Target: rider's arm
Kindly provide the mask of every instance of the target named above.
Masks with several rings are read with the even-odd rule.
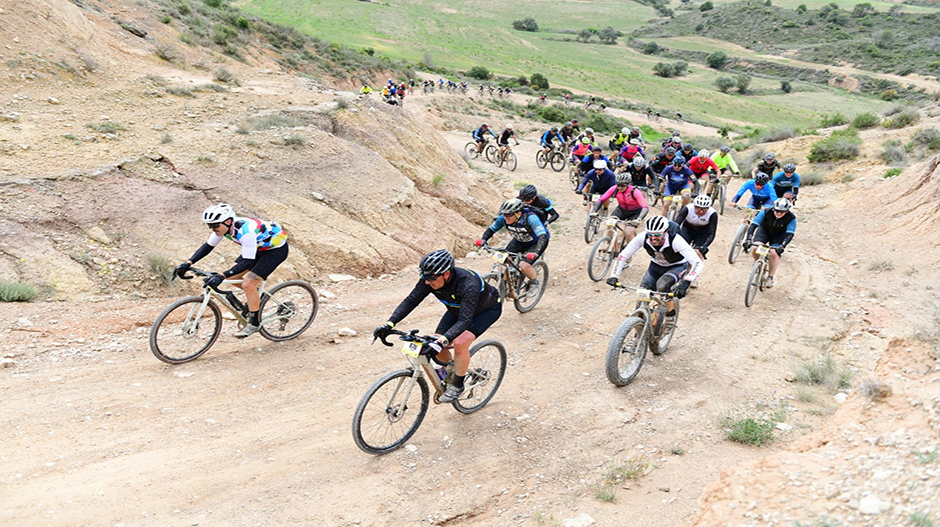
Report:
[[[605,202],[618,191],[617,187],[614,185],[607,190],[603,195],[598,198],[592,209],[592,213],[598,212],[601,206],[601,204]]]
[[[704,268],[704,262],[698,256],[687,241],[679,235],[671,241],[673,249],[680,253],[689,263],[688,271],[683,275],[682,279],[692,282],[700,275]]]
[[[774,201],[778,198],[774,185],[770,184],[766,185],[765,186],[765,187],[769,196],[769,205],[772,206]]]
[[[760,224],[764,220],[766,209],[762,209],[755,217],[752,221],[748,228],[745,238],[749,243],[753,238],[754,233]]]
[[[794,236],[797,222],[795,215],[794,218],[788,223],[785,234],[780,245],[782,247],[786,247],[790,242]]]
[[[505,223],[502,215],[499,215],[494,221],[492,225],[486,229],[481,237],[482,241],[485,243],[497,232],[504,227]]]
[[[611,276],[611,277],[619,279],[627,260],[629,260],[642,246],[646,238],[645,235],[637,235],[626,245],[615,261]]]
[[[711,244],[715,237],[717,232],[718,218],[718,214],[713,213],[710,218],[707,228],[708,228],[708,235],[704,241],[703,245],[707,246]]]
[[[544,210],[547,216],[545,223],[546,226],[557,220],[559,218],[559,214],[554,208],[551,204]]]
[[[680,208],[680,209],[674,221],[681,226],[684,221],[688,215],[689,210],[692,205],[688,205]]]
[[[592,169],[591,170],[586,172],[584,176],[577,189],[577,191],[582,191],[584,187],[593,175],[595,175],[595,171],[596,170]]]
[[[534,237],[546,237],[545,243],[547,243],[548,232],[544,225],[537,215],[533,214],[527,214],[527,221],[526,225],[532,232]]]
[[[719,172],[717,165],[711,158],[707,158],[705,162],[705,167],[713,169],[716,174]]]
[[[736,175],[740,173],[740,172],[736,164],[736,163],[730,153],[727,155],[728,163],[727,161],[727,166],[731,168],[732,173]]]
[[[200,246],[189,259],[188,261],[190,264],[194,264],[209,254],[214,248],[218,244],[218,241],[214,244],[207,242]],[[216,237],[220,240],[222,237]],[[216,236],[213,232],[212,236]],[[211,242],[211,235],[210,240]]]
[[[753,180],[748,180],[745,184],[741,186],[737,192],[731,200],[732,204],[736,205],[738,200],[743,196],[746,191],[751,191],[753,194],[754,185]]]
[[[401,321],[417,307],[432,291],[431,287],[420,279],[411,292],[398,306],[388,320],[394,325]]]
[[[800,187],[801,180],[798,174],[794,172],[793,179],[793,185],[791,191],[792,193],[794,198],[796,198]]]

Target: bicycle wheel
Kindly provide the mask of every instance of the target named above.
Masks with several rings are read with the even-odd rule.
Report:
[[[659,204],[662,197],[662,194],[660,190],[655,190],[651,189],[650,193],[653,201],[650,201],[650,207],[655,207]]]
[[[152,353],[160,360],[169,364],[181,364],[195,359],[207,351],[215,342],[221,333],[222,317],[220,309],[214,301],[210,300],[198,320],[194,318],[203,301],[204,296],[192,296],[178,300],[166,308],[157,318],[152,327],[149,337],[149,343]]]
[[[548,160],[543,150],[539,150],[536,155],[536,161],[538,168],[543,169],[547,166]]]
[[[264,324],[259,331],[262,336],[273,341],[284,341],[297,337],[311,325],[316,316],[318,309],[318,302],[317,293],[311,285],[303,281],[296,280],[279,283],[264,295],[261,302],[259,316]]]
[[[497,149],[495,145],[487,145],[484,150],[484,155],[487,160],[492,163],[495,163],[496,159]]]
[[[763,272],[763,262],[759,260],[753,264],[749,277],[745,295],[745,306],[749,307],[752,305],[758,291],[761,287],[761,276]]]
[[[550,162],[552,169],[556,172],[561,172],[565,167],[567,163],[567,159],[562,153],[558,152],[554,152],[550,157]]]
[[[505,299],[508,293],[508,285],[505,281],[501,279],[500,275],[494,272],[495,273],[488,273],[482,277],[485,282],[495,287],[499,293],[501,299]]]
[[[452,403],[455,409],[464,414],[472,413],[484,407],[495,394],[503,379],[507,364],[507,354],[505,348],[500,342],[493,340],[486,340],[475,344],[471,347],[470,352],[472,359],[465,380],[465,391],[459,398]]]
[[[719,211],[720,215],[723,215],[726,199],[726,184],[720,184],[719,187]]]
[[[653,338],[649,338],[649,350],[655,355],[661,355],[666,352],[667,349],[670,344],[677,325],[678,317],[679,317],[680,305],[678,299],[674,299],[675,315],[672,326],[657,339]],[[665,307],[661,315],[665,316]]]
[[[547,286],[549,275],[549,270],[547,264],[542,260],[538,260],[532,266],[535,270],[537,275],[536,279],[540,282],[538,291],[527,291],[524,293],[518,290],[514,302],[515,308],[521,313],[526,313],[530,311],[537,305],[544,293]],[[523,285],[528,285],[531,281],[525,280]]]
[[[517,167],[517,157],[515,153],[510,151],[504,157],[504,161],[510,171],[514,171]]]
[[[734,264],[737,258],[743,250],[743,243],[746,232],[746,225],[741,225],[738,229],[732,243],[728,258],[729,264]]]
[[[598,282],[603,280],[612,265],[612,262],[615,257],[611,252],[612,248],[612,238],[609,236],[604,236],[595,243],[590,252],[587,269],[589,277],[592,281]]]
[[[379,455],[388,453],[399,448],[416,432],[427,412],[429,404],[429,389],[427,381],[423,376],[413,377],[414,372],[409,368],[388,373],[371,386],[360,401],[353,416],[352,429],[353,438],[357,446],[366,453]],[[420,388],[420,401],[414,389],[414,383]]]
[[[467,155],[470,159],[476,159],[480,154],[478,150],[478,145],[474,142],[470,141],[465,146],[465,151]]]
[[[601,219],[600,215],[592,217],[589,213],[585,221],[584,233],[584,239],[586,243],[591,243],[596,235],[599,229],[601,223]]]
[[[605,363],[606,374],[609,381],[616,386],[624,386],[632,382],[640,370],[646,355],[646,323],[642,318],[631,316],[622,322],[614,334],[609,344]]]
[[[581,180],[578,173],[576,164],[572,163],[569,168],[569,180],[572,190],[577,190]]]
[[[676,219],[680,207],[676,205],[678,202],[673,199],[671,204],[668,210],[667,215],[668,220],[672,222]]]

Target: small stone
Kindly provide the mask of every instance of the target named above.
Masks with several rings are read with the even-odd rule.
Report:
[[[836,402],[840,404],[844,403],[847,399],[847,394],[843,393],[838,393],[833,396],[833,397]]]
[[[859,502],[858,509],[860,513],[869,515],[878,514],[887,508],[889,504],[884,502],[875,496],[865,496]]]
[[[404,447],[406,451],[413,453],[415,453],[418,449],[416,445],[412,444],[409,444]]]
[[[349,337],[353,337],[357,335],[356,331],[352,329],[347,327],[343,327],[337,331],[338,336]]]
[[[353,281],[357,279],[353,276],[344,274],[329,274],[328,277],[331,281],[336,282]]]
[[[336,298],[336,295],[330,291],[322,289],[319,292],[320,297],[324,299],[332,299]]]
[[[589,515],[585,513],[582,513],[577,516],[572,518],[565,519],[563,522],[563,527],[588,527],[592,526],[596,523],[594,519]]]
[[[786,432],[792,430],[792,426],[785,423],[780,422],[775,425],[775,428],[781,431]]]
[[[0,359],[0,368],[9,368],[14,366],[15,364],[14,360],[10,358],[2,358],[4,359]]]
[[[46,101],[50,104],[56,105],[60,104],[60,101],[55,97],[49,97]]]

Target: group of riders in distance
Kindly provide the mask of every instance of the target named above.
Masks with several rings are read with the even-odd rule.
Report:
[[[606,156],[592,128],[581,129],[577,118],[558,126],[552,126],[539,136],[542,153],[563,152],[573,168],[572,188],[587,208],[587,225],[599,225],[598,219],[606,219],[607,238],[618,234],[623,243],[608,251],[613,267],[606,284],[622,289],[621,275],[636,253],[643,248],[651,259],[638,284],[638,305],[662,294],[661,309],[648,314],[649,335],[672,335],[678,314],[678,301],[698,285],[724,209],[724,187],[731,177],[741,175],[727,145],[712,153],[682,141],[677,131],[655,148],[644,140],[639,127],[625,127],[608,141]],[[530,183],[500,206],[493,221],[475,242],[477,246],[492,253],[512,283],[507,285],[499,276],[457,267],[452,253],[444,248],[429,252],[419,261],[419,277],[413,288],[382,325],[373,330],[374,339],[384,340],[393,333],[411,342],[404,352],[413,357],[428,357],[442,366],[434,402],[453,403],[465,414],[472,410],[460,402],[489,382],[495,382],[479,407],[489,400],[503,374],[494,379],[491,367],[474,369],[469,366],[478,346],[470,347],[501,317],[503,301],[510,295],[517,301],[529,297],[540,298],[549,278],[543,258],[551,237],[550,226],[560,217],[552,202]],[[234,336],[244,338],[264,329],[270,320],[288,320],[296,306],[289,301],[279,302],[277,314],[260,316],[269,295],[258,287],[289,255],[287,231],[277,222],[238,216],[229,204],[216,204],[203,211],[202,221],[211,230],[208,239],[185,261],[175,268],[174,276],[191,279],[191,270],[203,278],[207,295],[226,281],[240,287],[247,297],[242,327]],[[797,221],[792,209],[799,193],[800,178],[793,163],[782,164],[769,152],[758,163],[730,201],[736,209],[746,193],[751,194],[743,207],[750,211],[734,242],[751,254],[755,262],[767,262],[760,289],[772,288],[781,258],[794,236]],[[432,336],[421,337],[394,329],[430,294],[443,304],[445,311]],[[191,267],[210,253],[224,238],[239,244],[241,253],[232,266],[222,272],[202,272]],[[484,122],[471,133],[480,153],[492,136],[500,152],[519,142],[511,123],[496,133]],[[367,416],[364,408],[383,382],[384,378],[371,389],[357,411],[354,432],[357,444],[367,452],[384,452],[401,443],[397,440],[376,449],[358,427]],[[392,427],[409,405],[388,402],[379,419]],[[414,81],[398,85],[389,79],[382,96],[397,98],[400,104],[407,90],[414,90]],[[442,80],[422,82],[424,89],[466,89],[466,84]],[[182,324],[183,337],[191,337],[200,329],[191,314]],[[511,238],[505,247],[491,248],[488,243],[504,228]],[[406,372],[422,388],[427,406],[427,383],[414,365]],[[636,353],[618,341],[617,356]],[[506,351],[496,341],[485,341],[502,349],[504,371]],[[650,211],[662,199],[663,210]],[[420,417],[407,434],[415,433]],[[719,196],[721,213],[715,209]]]

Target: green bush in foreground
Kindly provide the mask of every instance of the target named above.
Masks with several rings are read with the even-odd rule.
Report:
[[[40,295],[40,291],[33,285],[17,282],[12,282],[4,280],[0,280],[0,301],[5,302],[28,302],[33,300]]]
[[[847,129],[835,131],[830,137],[820,140],[813,144],[811,151],[807,158],[811,162],[819,162],[850,159],[856,159],[860,153],[860,148],[861,140],[856,129],[848,128]]]
[[[852,122],[852,127],[859,129],[865,129],[877,126],[881,123],[881,119],[875,114],[870,112],[867,112],[856,115]]]

